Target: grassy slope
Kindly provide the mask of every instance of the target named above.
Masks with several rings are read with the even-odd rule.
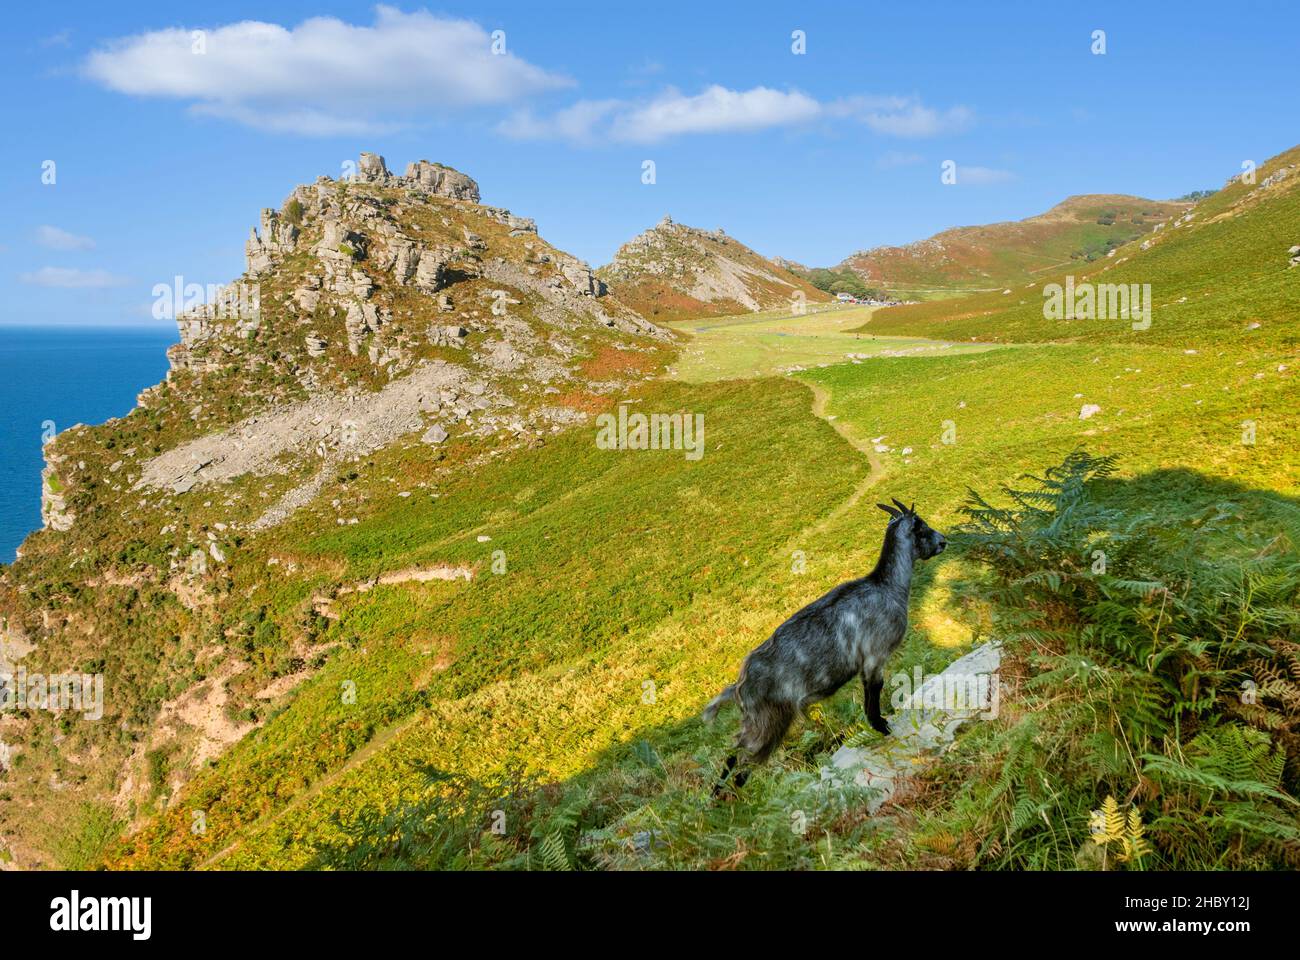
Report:
[[[968,292],[1022,285],[1044,274],[1076,263],[1080,266],[1105,255],[1106,250],[1150,232],[1155,224],[1179,215],[1188,205],[1126,196],[1093,195],[1069,198],[1046,213],[1021,221],[955,228],[918,243],[902,247],[882,247],[852,255],[840,264],[857,272],[868,284],[883,285],[893,294],[909,299],[940,299]]]
[[[425,764],[487,778],[518,761],[547,780],[577,775],[584,791],[607,799],[590,826],[608,825],[646,803],[671,809],[700,793],[723,738],[689,719],[737,661],[794,605],[871,564],[879,525],[868,505],[787,539],[780,535],[825,514],[863,467],[829,431],[807,418],[807,394],[771,381],[714,392],[705,419],[717,427],[704,463],[727,473],[742,469],[766,491],[761,519],[750,496],[738,487],[699,484],[731,498],[711,515],[708,543],[681,543],[692,523],[653,526],[642,510],[661,515],[681,477],[646,458],[584,482],[591,496],[541,507],[572,482],[584,449],[557,446],[535,455],[557,471],[557,488],[539,492],[539,527],[503,516],[507,554],[542,530],[577,539],[501,578],[453,588],[392,588],[356,601],[337,630],[363,632],[369,656],[337,661],[284,717],[238,748],[188,794],[177,815],[139,839],[132,865],[193,864],[237,841],[221,867],[318,865],[371,838],[365,812],[394,810],[425,795]],[[1299,491],[1284,482],[1298,405],[1288,379],[1262,358],[1240,367],[1234,354],[1189,356],[1169,347],[1041,346],[969,357],[879,360],[863,366],[847,364],[802,374],[831,390],[830,413],[862,436],[888,435],[882,493],[916,499],[935,523],[949,523],[967,485],[985,488],[1054,459],[1082,441],[1098,451],[1123,453],[1128,477],[1191,464],[1248,489]],[[336,702],[341,677],[363,676],[363,690],[375,683],[367,668],[405,692],[422,664],[401,638],[478,622],[487,619],[472,642],[485,648],[458,655],[448,674],[468,673],[481,679],[436,679],[395,709],[369,703],[352,716]],[[944,566],[923,576],[917,623],[899,660],[933,669],[964,649],[971,627],[943,590]],[[785,763],[764,776],[752,799],[736,804],[725,829],[689,803],[689,815],[708,819],[712,839],[676,840],[672,856],[699,866],[706,852],[759,820],[784,776],[816,762],[827,732],[813,729],[793,743]],[[409,521],[337,534],[314,545],[328,554],[371,557],[381,549],[389,568],[431,556],[471,561],[487,547],[467,542],[409,552],[437,537],[408,530]],[[665,606],[625,610],[616,598],[629,570],[689,572],[691,558],[729,543],[736,552],[728,569]],[[345,748],[303,772],[301,740],[336,745],[343,730],[364,729],[366,740],[403,717],[419,714],[373,757],[346,770],[279,820],[273,814],[344,761]],[[596,511],[613,523],[602,528],[628,563],[605,571],[608,580],[572,591],[568,576],[533,578],[534,563],[566,568],[587,545],[584,517]],[[496,657],[519,655],[522,628],[492,623],[507,588],[519,603],[539,604],[542,628],[531,635],[539,659],[498,670]],[[547,621],[545,598],[558,582],[564,604],[586,621],[593,603],[610,616],[584,643],[569,643],[560,624]],[[1174,519],[1202,494],[1193,480],[1183,477],[1135,489]],[[602,501],[645,470],[655,482],[639,503],[612,510]],[[1253,449],[1238,443],[1242,413],[1262,410],[1282,429],[1262,432]],[[809,864],[816,844],[801,849],[755,854],[749,865]],[[855,822],[851,832],[862,856],[885,857],[873,832]],[[828,709],[836,724],[852,723],[856,691],[845,690]],[[645,739],[668,777],[645,779],[644,756],[629,745]],[[210,836],[192,838],[185,809],[209,810]],[[808,552],[810,576],[791,576],[788,557],[795,548]],[[1104,412],[1089,421],[1078,420],[1079,389]],[[639,576],[638,605],[670,588]],[[809,491],[798,465],[820,465],[821,484]],[[943,445],[938,435],[946,418],[957,423],[957,443]],[[645,679],[656,681],[657,704],[640,702]],[[523,481],[507,472],[498,499]],[[735,420],[772,429],[728,432]],[[783,482],[800,497],[792,504],[772,484]],[[473,515],[457,518],[466,534],[478,528]],[[1018,383],[1014,404],[1007,401],[1006,383]],[[529,476],[544,475],[530,463],[519,467]],[[229,808],[229,797],[252,790]]]
[[[1009,296],[994,292],[954,302],[920,304],[878,311],[869,322],[872,333],[1014,342],[1038,342],[1046,340],[1151,343],[1191,348],[1227,343],[1248,347],[1257,340],[1292,346],[1300,340],[1295,320],[1300,304],[1300,277],[1287,267],[1287,249],[1300,242],[1300,191],[1296,175],[1269,189],[1267,202],[1256,201],[1249,186],[1235,182],[1198,205],[1191,223],[1163,231],[1145,252],[1135,243],[1120,249],[1115,258],[1041,277],[1041,282],[1061,282],[1068,272],[1081,282],[1151,285],[1154,306],[1150,330],[1134,330],[1124,320],[1044,320],[1042,286],[1017,286]],[[1260,181],[1283,165],[1300,160],[1300,150],[1293,150],[1265,164],[1258,176]]]
[[[130,864],[195,865],[236,838],[244,842],[223,864],[301,865],[363,811],[417,796],[423,779],[416,760],[481,776],[515,760],[548,777],[574,773],[639,726],[689,714],[731,655],[725,641],[757,634],[734,623],[734,602],[755,592],[792,528],[841,499],[864,468],[826,425],[807,417],[808,391],[777,383],[706,388],[658,387],[643,400],[646,410],[688,408],[705,415],[708,454],[696,464],[676,452],[634,455],[598,451],[583,430],[446,491],[435,520],[419,517],[418,507],[399,507],[369,523],[297,545],[302,560],[345,565],[345,580],[381,562],[390,569],[432,559],[483,563],[488,548],[505,550],[508,572],[497,577],[483,569],[473,585],[380,588],[351,600],[331,632],[352,648],[299,691],[291,708],[237,748],[189,789],[176,811],[135,840]],[[280,822],[273,815],[384,728],[418,712],[418,719],[376,755]],[[694,635],[699,607],[712,607],[733,623],[709,638]],[[201,839],[189,834],[189,809],[207,810],[209,834]],[[428,645],[449,653],[451,666],[441,672],[430,667]],[[338,686],[349,678],[359,687],[356,706],[341,703]],[[641,704],[643,681],[656,682],[659,702],[653,709]],[[802,468],[774,470],[773,462],[798,463],[798,451],[818,451]],[[755,422],[787,425],[776,433],[753,429]],[[753,504],[749,492],[767,490],[763,504]],[[478,529],[494,539],[479,545]]]

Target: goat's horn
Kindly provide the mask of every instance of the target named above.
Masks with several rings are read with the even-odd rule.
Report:
[[[884,511],[894,518],[900,517],[899,511],[894,508],[887,505],[878,503],[878,508]]]
[[[909,508],[909,512],[915,514],[915,502],[913,502],[911,506]]]
[[[901,502],[896,498],[891,498],[892,502],[897,506],[899,510],[905,513],[909,512],[907,507]]]

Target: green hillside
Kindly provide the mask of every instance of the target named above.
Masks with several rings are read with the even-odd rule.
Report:
[[[948,229],[925,240],[897,247],[879,247],[849,255],[838,267],[855,272],[867,286],[883,288],[896,298],[922,301],[954,297],[980,291],[1000,292],[1006,287],[1026,284],[1064,267],[1081,268],[1106,257],[1109,251],[1145,234],[1183,214],[1189,205],[1178,201],[1158,201],[1122,195],[1082,195],[1068,198],[1047,212],[1024,220]]]
[[[1295,175],[1300,150],[1289,151],[1260,166],[1255,186],[1234,182],[1199,203],[1191,212],[1191,219],[1152,236],[1145,251],[1140,240],[1119,248],[1113,258],[1054,271],[1011,290],[968,297],[953,303],[916,304],[880,311],[872,317],[871,330],[881,334],[912,335],[995,342],[1064,341],[1158,343],[1189,348],[1229,343],[1249,346],[1261,341],[1288,346],[1297,343],[1296,315],[1300,305],[1300,283],[1289,265],[1289,249],[1300,243],[1300,176]],[[1043,284],[1063,281],[1068,273],[1081,283],[1150,284],[1153,303],[1151,328],[1133,331],[1131,324],[1112,320],[1046,320],[1043,314]],[[1279,171],[1282,177],[1264,186]]]

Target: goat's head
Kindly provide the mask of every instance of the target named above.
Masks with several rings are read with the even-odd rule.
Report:
[[[898,532],[904,533],[911,546],[913,560],[929,559],[944,551],[947,545],[946,538],[927,524],[916,512],[913,505],[909,508],[895,498],[892,506],[877,504],[883,510],[891,516],[890,527],[897,525]]]

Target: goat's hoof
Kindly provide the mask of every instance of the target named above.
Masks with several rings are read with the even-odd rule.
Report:
[[[892,731],[888,723],[884,719],[876,720],[873,719],[869,721],[871,727],[884,736],[890,736]]]

